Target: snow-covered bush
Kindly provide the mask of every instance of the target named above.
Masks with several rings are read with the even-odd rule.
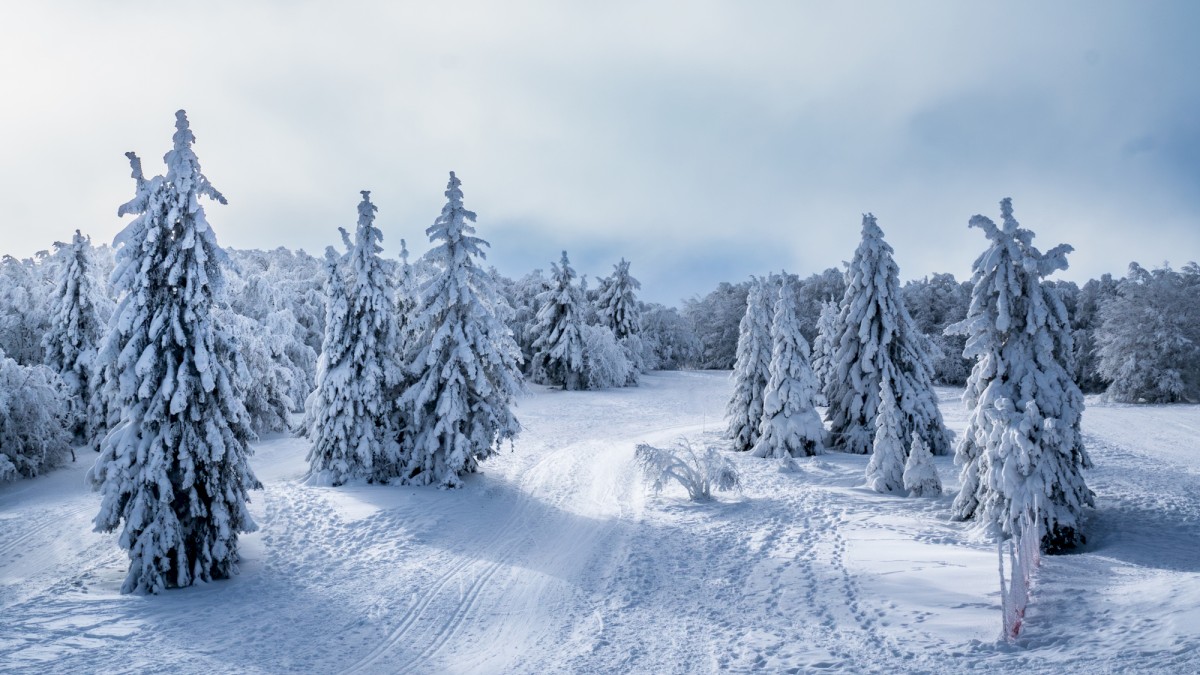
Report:
[[[903,474],[903,487],[908,493],[910,497],[934,497],[942,495],[942,485],[930,452],[918,434],[914,432],[912,437],[908,458],[905,463]]]
[[[0,260],[0,349],[10,358],[24,365],[42,364],[44,355],[41,340],[50,327],[50,309],[53,305],[50,299],[54,286],[52,273],[45,264],[47,255],[39,255],[41,262],[30,259],[18,259],[5,254]]]
[[[262,335],[263,349],[270,354],[273,369],[288,372],[282,378],[290,382],[285,395],[294,403],[290,412],[299,412],[302,403],[314,387],[316,363],[321,344],[324,320],[324,282],[319,261],[303,252],[293,253],[281,247],[267,252],[254,250],[234,252],[232,256],[237,266],[229,284],[229,307],[234,313],[254,321],[258,326],[243,325]],[[256,397],[271,398],[273,394],[258,390],[262,387],[252,379],[247,385],[246,400]]]
[[[601,325],[585,325],[580,328],[583,341],[583,353],[585,389],[599,389],[624,386],[628,383],[632,367],[625,350],[608,327]]]
[[[245,405],[250,427],[257,433],[286,431],[289,427],[289,414],[297,407],[291,395],[294,390],[296,373],[284,366],[281,356],[282,348],[280,336],[268,330],[256,321],[226,309],[218,309],[214,314],[225,329],[235,337],[240,358],[245,365],[245,374],[234,379]]]
[[[700,344],[691,325],[676,308],[668,307],[655,303],[646,303],[642,309],[642,339],[644,364],[647,371],[658,370],[676,370],[694,365],[699,358]]]
[[[917,329],[930,343],[930,356],[933,366],[933,380],[941,384],[959,386],[964,385],[972,364],[961,355],[965,345],[965,337],[958,335],[944,335],[945,327],[965,318],[970,300],[971,286],[969,282],[958,282],[952,274],[935,274],[928,277],[907,282],[902,289],[905,304]]]
[[[1126,277],[1118,286],[1118,296],[1102,307],[1100,313],[1102,322],[1095,332],[1098,375],[1111,382],[1106,394],[1116,401],[1160,403],[1200,400],[1200,269],[1193,264],[1180,273],[1166,267],[1150,271],[1133,262]]]
[[[716,289],[702,298],[693,298],[685,301],[682,315],[691,324],[693,332],[699,343],[696,366],[703,369],[732,369],[736,362],[740,322],[744,314],[750,283],[731,284],[727,282],[721,282]]]
[[[47,366],[24,366],[0,352],[0,481],[32,477],[61,464],[72,451],[66,425],[69,413],[67,397],[60,378]]]
[[[703,452],[697,452],[689,441],[683,440],[668,449],[659,448],[643,443],[636,446],[635,457],[645,476],[656,492],[660,492],[668,481],[675,481],[686,489],[692,501],[707,501],[713,499],[713,491],[728,491],[740,486],[740,475],[735,465],[715,447],[706,447]]]

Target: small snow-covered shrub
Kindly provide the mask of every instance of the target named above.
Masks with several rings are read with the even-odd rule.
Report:
[[[740,486],[740,477],[736,466],[716,448],[708,447],[701,453],[697,452],[688,441],[679,441],[670,449],[657,448],[644,443],[637,446],[635,457],[645,476],[656,492],[661,491],[668,480],[675,480],[687,490],[692,501],[706,501],[712,499],[712,490],[727,491]]]
[[[61,464],[72,451],[69,443],[70,437],[65,424],[68,414],[67,403],[59,377],[49,368],[44,366],[23,366],[0,351],[0,481],[37,476],[45,470]]]
[[[612,330],[605,326],[595,325],[584,325],[579,328],[583,339],[584,377],[587,389],[599,389],[625,386],[630,377],[631,365],[624,348],[616,339]]]
[[[936,497],[942,495],[942,485],[930,452],[918,433],[914,431],[911,438],[911,446],[903,473],[903,487],[911,497]]]

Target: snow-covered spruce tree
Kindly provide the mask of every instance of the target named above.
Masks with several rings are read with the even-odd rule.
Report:
[[[734,383],[734,392],[726,408],[729,423],[727,432],[736,451],[750,451],[758,441],[763,417],[763,400],[770,373],[773,346],[771,332],[774,299],[764,279],[753,279],[747,297],[745,312],[740,325],[736,364],[732,376]]]
[[[163,588],[228,577],[237,571],[239,533],[257,529],[247,509],[248,490],[261,487],[248,465],[250,431],[232,380],[232,369],[239,364],[235,345],[211,314],[224,289],[222,265],[228,262],[198,201],[202,195],[223,204],[227,201],[207,180],[191,147],[195,139],[183,110],[177,112],[173,149],[166,154],[167,175],[145,180],[137,157],[128,152],[138,186],[135,198],[119,208],[119,215],[138,215],[117,237],[117,264],[111,280],[121,296],[98,359],[114,365],[119,385],[122,421],[104,439],[100,456],[87,478],[102,494],[101,510],[94,520],[97,531],[111,531],[123,525],[118,543],[128,551],[131,564],[121,591],[159,593]]]
[[[839,303],[831,299],[822,303],[817,325],[817,335],[813,343],[812,360],[812,367],[819,389],[818,404],[827,404],[824,393],[829,384],[830,376],[834,354],[834,335],[837,325],[837,320],[840,310]]]
[[[881,372],[880,401],[874,421],[875,427],[872,455],[865,472],[867,487],[881,493],[904,493],[903,477],[906,457],[905,444],[901,436],[902,422],[897,399],[893,391],[893,384],[897,375],[892,364],[886,364]]]
[[[479,462],[498,452],[502,443],[517,436],[521,428],[512,410],[516,396],[521,390],[520,351],[504,318],[503,301],[487,272],[477,266],[475,258],[484,258],[488,242],[474,235],[476,214],[464,208],[461,181],[451,172],[445,196],[448,200],[439,217],[426,231],[435,246],[425,255],[437,271],[423,286],[416,323],[420,331],[416,344],[420,345],[408,370],[416,382],[404,393],[402,401],[412,413],[410,433],[412,449],[403,477],[409,483],[455,487],[461,484],[461,475],[478,471]]]
[[[834,445],[844,451],[861,454],[871,451],[875,432],[874,423],[879,403],[880,373],[889,364],[897,369],[895,388],[904,425],[900,437],[906,445],[913,430],[917,431],[934,454],[948,454],[950,445],[932,387],[932,368],[925,341],[916,328],[904,305],[898,278],[898,268],[892,257],[893,249],[885,241],[874,216],[866,213],[863,218],[862,240],[847,271],[847,284],[834,332],[833,359],[829,367],[825,393]]]
[[[52,298],[50,313],[50,330],[43,338],[42,343],[45,354],[45,364],[58,374],[63,382],[68,403],[68,427],[76,444],[91,440],[88,410],[89,402],[96,389],[92,376],[93,363],[103,329],[97,309],[97,291],[93,286],[90,271],[91,242],[77,230],[70,244],[56,243],[57,247],[66,254]]]
[[[575,272],[570,266],[567,252],[563,250],[560,264],[552,263],[552,288],[538,297],[541,306],[533,332],[538,336],[534,342],[534,372],[542,375],[548,384],[559,386],[566,390],[577,390],[587,386],[583,374],[584,364],[581,311],[584,303],[580,287],[574,284]]]
[[[620,262],[614,266],[614,273],[609,277],[602,279],[599,285],[597,305],[602,324],[610,328],[618,340],[640,332],[640,311],[635,292],[641,288],[640,282],[629,274],[630,263],[622,258]]]
[[[629,271],[630,263],[623,258],[614,267],[614,273],[609,277],[600,280],[597,296],[598,312],[601,324],[611,329],[617,341],[621,345],[630,364],[629,374],[624,384],[637,385],[640,375],[645,369],[643,354],[644,346],[640,337],[641,327],[641,310],[635,294],[641,287],[640,281],[630,275]]]
[[[910,497],[934,497],[942,495],[942,485],[930,452],[918,434],[914,432],[911,439],[909,454],[904,466],[903,477],[903,486]]]
[[[795,282],[791,276],[784,274],[779,290],[771,329],[772,353],[763,401],[763,415],[758,439],[751,451],[755,457],[778,458],[809,456],[823,453],[825,430],[819,415],[815,410],[816,382],[809,364],[809,347],[802,333],[796,310]]]
[[[349,250],[341,261],[332,249],[326,253],[329,290],[325,340],[318,366],[317,392],[312,404],[309,435],[313,443],[308,455],[310,483],[322,485],[340,485],[351,480],[385,481],[401,474],[402,461],[395,401],[401,379],[397,322],[394,307],[396,288],[380,254],[382,234],[374,224],[377,208],[370,200],[369,191],[361,191],[362,199],[358,206],[358,220],[353,242],[343,231],[343,238]]]
[[[946,330],[967,335],[967,356],[976,359],[963,397],[969,411],[968,425],[956,449],[955,463],[961,466],[961,489],[952,506],[957,519],[974,519],[995,535],[1006,537],[1019,533],[1021,517],[1036,507],[1042,518],[1042,549],[1049,553],[1062,552],[1082,542],[1082,511],[1093,504],[1093,495],[1084,482],[1080,471],[1090,466],[1079,429],[1084,397],[1071,377],[1071,333],[1067,312],[1057,293],[1043,284],[1042,278],[1067,266],[1066,256],[1073,248],[1063,244],[1043,254],[1032,245],[1033,232],[1020,228],[1012,213],[1011,199],[1001,201],[1002,226],[978,214],[969,223],[983,230],[991,244],[974,263],[973,290],[968,318]]]
[[[342,448],[348,441],[348,427],[344,426],[348,418],[337,414],[341,409],[352,408],[348,402],[351,396],[349,389],[348,368],[337,368],[347,356],[349,345],[345,339],[348,323],[348,293],[344,269],[346,254],[340,254],[331,246],[326,248],[324,259],[325,316],[321,349],[318,356],[314,379],[314,389],[305,400],[305,418],[298,435],[314,439],[321,433],[330,434],[325,442]],[[307,458],[311,466],[314,456],[311,447]],[[347,240],[348,236],[343,229],[339,228]]]
[[[409,253],[405,240],[401,238],[400,263],[397,268],[397,273],[395,303],[395,311],[397,318],[397,330],[399,335],[401,349],[405,349],[413,344],[413,336],[416,331],[414,319],[419,305],[420,294],[413,268],[408,259]]]

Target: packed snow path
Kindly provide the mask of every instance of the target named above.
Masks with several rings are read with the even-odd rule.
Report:
[[[739,455],[745,489],[709,504],[689,504],[679,488],[648,496],[632,461],[635,442],[667,445],[677,437],[716,443],[731,385],[726,373],[649,374],[640,388],[595,392],[534,391],[517,410],[526,428],[518,443],[457,491],[371,486],[315,488],[301,486],[306,441],[278,437],[258,442],[252,464],[266,488],[251,495],[260,532],[243,537],[243,573],[232,580],[145,597],[118,594],[127,561],[111,536],[90,532],[99,499],[81,480],[91,456],[40,479],[0,485],[0,671],[61,672],[678,672],[903,672],[1200,671],[1200,470],[1196,456],[1200,406],[1128,407],[1092,405],[1083,422],[1097,468],[1086,475],[1099,496],[1087,549],[1078,555],[1045,558],[1019,646],[997,645],[1000,623],[995,549],[947,517],[949,500],[888,498],[861,488],[867,457],[838,455],[802,460],[796,473],[779,472],[775,463]],[[955,391],[941,389],[943,413],[957,431],[965,420]],[[956,468],[945,456],[935,460],[949,491],[956,487]]]

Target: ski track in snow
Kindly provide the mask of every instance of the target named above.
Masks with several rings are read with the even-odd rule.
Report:
[[[306,441],[280,436],[258,442],[252,464],[266,489],[251,493],[259,531],[242,537],[242,574],[230,580],[146,597],[120,595],[126,560],[113,535],[90,532],[100,498],[82,483],[91,457],[41,478],[0,487],[0,672],[696,673],[701,672],[1197,672],[1200,668],[1200,477],[1195,455],[1200,406],[1109,406],[1093,400],[1084,418],[1085,439],[1097,467],[1086,476],[1098,499],[1087,528],[1091,540],[1080,554],[1044,558],[1023,634],[1015,646],[997,642],[1000,620],[995,548],[967,526],[946,517],[958,474],[949,457],[934,458],[948,495],[935,500],[876,495],[862,487],[866,456],[831,455],[798,461],[794,472],[782,472],[774,462],[736,455],[744,489],[704,504],[691,504],[678,486],[648,494],[632,458],[636,442],[666,445],[683,436],[697,443],[720,443],[730,385],[726,372],[649,374],[640,388],[593,392],[534,391],[517,410],[526,429],[513,451],[493,458],[459,490],[356,485],[333,488],[304,487]],[[954,389],[939,390],[947,425],[960,432],[966,419]]]

